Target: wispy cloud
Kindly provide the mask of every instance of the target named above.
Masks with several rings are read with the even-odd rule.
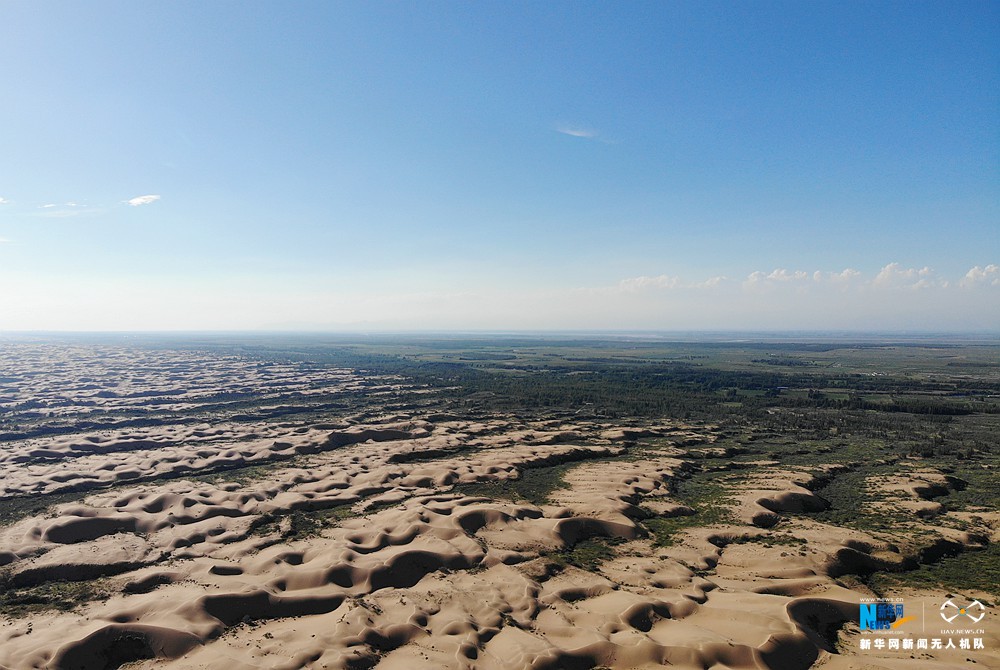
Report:
[[[12,240],[10,240],[7,238],[0,237],[0,244],[8,243]]]
[[[161,199],[161,195],[142,195],[130,199],[126,201],[132,207],[150,204]]]
[[[44,202],[32,205],[37,211],[32,215],[44,218],[67,218],[81,215],[94,216],[99,216],[108,212],[110,208],[105,204],[94,204],[74,200],[63,202]],[[158,194],[147,194],[120,201],[117,206],[125,205],[136,207],[150,204],[160,200],[162,196]],[[0,198],[0,204],[8,202]]]
[[[10,200],[7,199],[3,197],[0,197],[0,205],[9,204],[10,204]]]
[[[85,213],[94,214],[95,212],[86,205],[71,201],[59,204],[49,203],[39,205],[37,209],[44,210],[36,214],[36,216],[47,218],[65,218],[74,217]]]
[[[71,208],[86,207],[87,205],[80,204],[75,202],[67,202],[60,205],[59,204],[49,203],[39,206],[39,208],[47,209],[59,207],[67,207]]]
[[[31,208],[24,212],[27,216],[43,219],[64,219],[80,217],[91,219],[100,217],[108,212],[109,208],[105,205],[75,201],[68,201],[64,202],[47,202],[43,204],[31,203]]]
[[[574,137],[589,139],[596,139],[598,135],[597,131],[584,127],[565,125],[556,126],[556,132]]]

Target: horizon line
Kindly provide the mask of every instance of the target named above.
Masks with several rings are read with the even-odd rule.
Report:
[[[858,329],[621,329],[362,329],[337,330],[248,329],[104,330],[0,330],[0,338],[37,337],[91,337],[108,336],[131,337],[269,337],[273,336],[304,337],[444,336],[542,337],[569,336],[592,338],[606,337],[619,338],[661,338],[674,337],[706,339],[754,339],[795,338],[844,340],[853,338],[887,340],[893,338],[918,339],[947,339],[1000,341],[1000,330]]]

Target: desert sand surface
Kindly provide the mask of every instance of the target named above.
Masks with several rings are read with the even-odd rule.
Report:
[[[124,347],[21,344],[3,349],[0,400],[8,433],[0,445],[0,502],[29,507],[0,524],[0,578],[8,600],[0,613],[0,668],[102,669],[107,668],[484,668],[947,668],[1000,666],[1000,622],[993,606],[978,625],[986,650],[859,651],[858,599],[875,595],[854,574],[905,569],[934,554],[979,547],[1000,539],[1000,514],[949,512],[933,500],[963,482],[902,456],[893,475],[862,483],[880,494],[880,504],[908,512],[905,525],[866,532],[810,518],[829,504],[814,492],[821,484],[852,470],[851,462],[790,466],[768,459],[732,460],[716,452],[717,426],[680,420],[645,423],[565,416],[541,421],[507,414],[473,418],[422,410],[420,390],[397,378],[233,356]],[[675,496],[678,486],[696,476],[713,478],[723,514],[703,525],[685,524],[693,511]],[[945,593],[912,589],[891,594],[905,598],[908,611],[937,610]],[[559,483],[534,500],[515,486],[558,472]],[[377,411],[351,404],[358,395],[383,399]],[[71,607],[44,606],[50,593],[65,593]],[[668,542],[659,541],[653,520],[673,529]]]

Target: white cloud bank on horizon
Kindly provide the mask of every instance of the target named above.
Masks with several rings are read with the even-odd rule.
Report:
[[[743,278],[715,277],[697,282],[670,275],[635,277],[602,287],[512,286],[497,281],[438,276],[402,277],[387,283],[380,271],[372,270],[380,288],[357,289],[366,285],[366,276],[262,274],[218,278],[170,277],[92,278],[5,273],[0,267],[0,330],[248,330],[278,328],[309,330],[600,330],[735,330],[768,331],[793,330],[998,332],[1000,328],[1000,264],[975,265],[961,277],[940,277],[934,270],[891,263],[877,271],[863,272],[850,268],[837,272],[778,269],[751,273]]]
[[[776,269],[752,272],[742,280],[716,277],[700,282],[669,275],[631,277],[601,289],[579,289],[591,298],[592,311],[618,316],[623,328],[718,330],[930,330],[935,331],[1000,330],[1000,264],[976,265],[961,277],[944,277],[929,267],[905,267],[894,261],[869,274],[850,267],[840,271]]]
[[[126,201],[128,205],[135,207],[150,204],[161,199],[161,195],[143,195],[132,198]]]
[[[924,289],[935,288],[946,289],[952,287],[970,288],[980,286],[1000,286],[1000,265],[973,266],[958,282],[941,277],[931,267],[905,268],[900,263],[892,262],[882,267],[874,277],[866,278],[862,272],[853,268],[846,268],[841,271],[811,271],[777,268],[769,272],[753,271],[740,284],[743,289],[752,290],[769,287],[792,286],[804,287],[820,285],[863,288],[868,291],[883,289]],[[628,292],[657,289],[711,288],[734,282],[723,276],[716,276],[703,281],[687,281],[680,277],[663,274],[656,276],[641,276],[624,279],[617,284],[617,290]]]

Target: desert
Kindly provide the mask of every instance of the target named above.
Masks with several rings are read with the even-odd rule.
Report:
[[[502,341],[449,343],[450,353],[430,346],[401,358],[385,343],[383,359],[355,346],[274,347],[184,346],[7,342],[2,357],[4,428],[0,450],[0,668],[653,668],[945,668],[997,664],[995,545],[1000,519],[993,498],[974,505],[974,486],[995,486],[995,443],[977,443],[959,463],[984,475],[975,480],[936,456],[905,452],[842,419],[838,430],[792,427],[823,410],[774,401],[756,420],[744,412],[625,410],[599,398],[575,403],[582,378],[593,392],[599,375],[629,371],[628,386],[643,382],[626,347],[614,362],[575,361],[565,345],[542,342],[513,348]],[[908,612],[934,613],[947,598],[985,603],[980,648],[861,652],[858,603],[887,594],[904,600]],[[504,384],[542,377],[549,391],[529,387],[525,408],[505,407]],[[526,372],[540,354],[573,369]],[[955,586],[954,574],[977,566],[982,579]],[[951,563],[959,566],[917,582],[907,576]],[[832,346],[804,357],[843,358],[844,349]],[[845,480],[855,484],[848,497],[835,486]],[[970,413],[960,417],[991,421],[994,414]],[[979,386],[997,384],[989,367]],[[647,356],[678,348],[664,343]],[[465,356],[475,364],[442,364]],[[729,364],[747,353],[733,347]],[[796,393],[790,384],[772,399]]]

